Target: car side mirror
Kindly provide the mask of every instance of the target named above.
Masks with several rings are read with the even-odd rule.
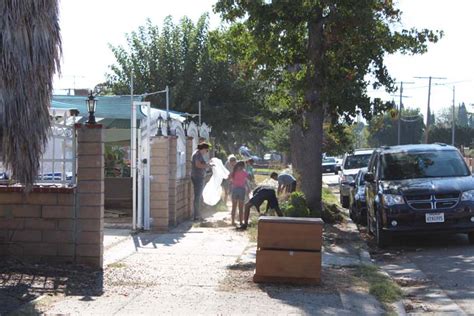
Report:
[[[356,185],[355,181],[353,181],[349,183],[349,186],[353,187],[357,186]]]
[[[369,172],[364,175],[364,179],[366,182],[370,182],[371,183],[375,181],[375,178],[373,173]]]

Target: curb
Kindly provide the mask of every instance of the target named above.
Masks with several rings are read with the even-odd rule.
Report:
[[[360,249],[359,254],[360,260],[362,264],[374,265],[380,268],[380,272],[385,275],[389,278],[394,282],[395,282],[391,276],[390,274],[389,274],[372,259],[369,252],[368,251],[364,249]],[[398,301],[391,304],[390,305],[393,309],[396,314],[400,316],[405,316],[407,315],[403,302],[403,297],[402,299]]]
[[[433,284],[428,290],[429,292],[425,293],[423,298],[423,302],[430,303],[430,299],[436,299],[435,303],[435,305],[439,306],[439,310],[435,311],[432,311],[432,313],[437,314],[442,314],[444,313],[458,315],[467,315],[459,306],[456,302],[449,297],[444,290],[443,290],[435,283],[432,280]],[[411,276],[416,279],[418,275],[418,277],[424,279],[430,280],[424,273],[424,272],[417,267],[412,261],[401,265],[396,265],[379,266],[385,274],[389,275],[393,280],[393,276],[397,273],[395,270],[400,271],[402,270],[406,272],[400,273],[400,276]],[[403,292],[406,293],[407,289],[402,288]],[[440,301],[444,302],[442,304],[436,303]],[[403,306],[403,302],[401,305]]]

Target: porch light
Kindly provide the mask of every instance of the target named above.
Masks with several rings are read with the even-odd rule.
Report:
[[[96,110],[97,102],[92,92],[91,90],[88,99],[84,100],[86,101],[86,105],[89,113],[88,122],[87,120],[86,124],[96,124],[95,115],[94,115]]]
[[[157,120],[158,122],[158,127],[157,131],[156,136],[163,136],[162,127],[163,129],[163,118],[160,114]]]
[[[187,117],[183,122],[182,125],[183,123],[184,133],[185,131],[185,136],[188,136],[188,130],[190,125],[190,121]]]

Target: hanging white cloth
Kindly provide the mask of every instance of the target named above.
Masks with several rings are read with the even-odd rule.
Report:
[[[203,191],[203,200],[205,204],[212,206],[216,205],[221,199],[222,191],[222,187],[221,185],[223,180],[228,178],[229,172],[220,159],[216,158],[212,158],[209,163],[214,166],[212,166],[212,175],[210,179],[206,185]]]

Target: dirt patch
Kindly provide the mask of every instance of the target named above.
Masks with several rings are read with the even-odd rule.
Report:
[[[0,304],[0,314],[5,314],[15,310],[24,304],[34,300],[41,296],[48,296],[52,297],[66,295],[94,296],[103,294],[103,273],[83,266],[71,265],[33,264],[20,261],[18,260],[10,259],[0,261],[0,301],[5,303]]]
[[[219,228],[228,227],[232,226],[230,222],[224,220],[210,221],[205,220],[197,224],[198,227],[209,228]]]
[[[269,288],[277,288],[281,290],[297,288],[307,292],[328,293],[336,293],[339,291],[349,290],[368,293],[368,285],[361,280],[358,280],[357,268],[324,268],[322,272],[322,277],[321,284],[316,286],[293,285],[283,284],[258,284],[253,282],[253,277],[255,269],[255,263],[238,263],[228,266],[227,275],[220,283],[219,290],[231,292],[242,291],[260,291]]]

